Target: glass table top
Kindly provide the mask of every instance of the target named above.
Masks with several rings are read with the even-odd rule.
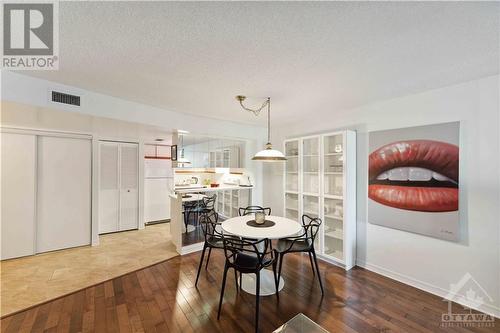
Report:
[[[323,328],[302,313],[299,313],[280,327],[272,332],[275,333],[328,333],[328,331]]]

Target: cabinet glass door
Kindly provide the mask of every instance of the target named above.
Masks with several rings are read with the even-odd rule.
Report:
[[[320,216],[320,200],[319,196],[307,195],[303,195],[303,199],[302,202],[303,204],[302,213],[312,218],[316,218]],[[315,249],[319,251],[320,247],[319,242],[320,244],[320,238],[319,234],[318,234],[315,240]],[[309,222],[308,218],[307,220],[306,218],[305,223]]]
[[[285,152],[287,160],[286,161],[286,168],[285,166],[286,172],[286,181],[285,188],[286,192],[297,193],[299,189],[299,178],[298,174],[299,170],[299,143],[298,139],[293,141],[285,142]]]
[[[224,216],[229,217],[230,217],[231,211],[231,191],[224,191]]]
[[[315,137],[313,138],[309,138],[303,139],[303,190],[304,194],[310,194],[319,195],[319,180],[320,172],[319,168],[320,164],[319,151],[319,137]]]
[[[285,193],[285,216],[293,220],[299,220],[299,200],[298,194],[289,193]]]
[[[344,236],[343,227],[343,200],[327,198],[325,196],[324,203],[324,227],[323,231],[324,235],[324,246],[323,250],[325,255],[331,256],[339,260],[343,260],[343,234]]]
[[[343,133],[324,136],[323,149],[324,164],[323,169],[324,175],[323,179],[324,193],[324,225],[323,229],[324,241],[324,246],[323,250],[324,254],[333,257],[338,260],[343,260],[344,231],[343,228],[343,204],[344,182],[344,148]]]
[[[240,215],[238,214],[239,202],[239,191],[237,190],[233,190],[232,192],[232,196],[231,213],[231,217],[234,217]]]

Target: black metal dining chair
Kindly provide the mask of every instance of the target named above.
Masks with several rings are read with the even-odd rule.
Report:
[[[324,294],[321,278],[319,270],[314,246],[314,242],[322,222],[321,218],[314,218],[307,215],[302,215],[302,222],[304,231],[301,235],[279,239],[276,245],[276,250],[279,256],[278,280],[280,279],[284,255],[288,253],[301,252],[307,252],[309,256],[311,267],[314,275],[315,267],[318,278],[322,294]],[[314,266],[313,263],[313,258],[314,260]]]
[[[209,249],[206,263],[205,268],[207,270],[212,248],[223,249],[222,233],[220,229],[218,230],[219,225],[221,224],[217,221],[219,217],[217,212],[212,211],[207,213],[200,214],[199,222],[201,226],[203,232],[204,238],[204,243],[196,278],[195,287],[197,284],[199,279],[200,273],[204,258],[206,249]]]
[[[187,224],[190,218],[191,214],[195,214],[195,222],[199,220],[200,216],[210,214],[215,211],[215,203],[217,195],[213,194],[212,196],[207,196],[203,197],[201,201],[199,201],[192,205],[185,207],[186,216],[185,221],[186,227],[187,229]]]
[[[279,301],[278,287],[279,283],[276,270],[277,262],[276,252],[269,247],[270,239],[263,239],[256,241],[252,241],[243,239],[233,236],[223,235],[223,244],[225,259],[226,257],[219,304],[217,319],[220,318],[221,311],[227,275],[228,270],[232,268],[237,272],[241,274],[256,274],[256,305],[255,332],[258,332],[259,314],[260,288],[260,271],[267,267],[272,266],[276,289],[276,295]]]
[[[243,216],[258,212],[262,212],[266,214],[264,215],[271,215],[271,209],[270,207],[252,206],[249,206],[245,207],[240,207],[238,212],[239,214],[239,216]]]

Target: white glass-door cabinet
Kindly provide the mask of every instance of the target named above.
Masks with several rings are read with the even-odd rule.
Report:
[[[246,207],[251,205],[251,189],[238,189],[236,190],[232,190],[218,191],[216,201],[216,210],[220,217],[225,218],[235,217],[239,215],[239,207]]]
[[[356,230],[356,135],[354,131],[341,131],[331,133],[286,140],[284,149],[287,157],[284,175],[284,212],[285,216],[301,222],[301,216],[305,214],[314,217],[320,217],[323,222],[316,240],[315,247],[319,257],[325,260],[343,266],[347,270],[355,266]]]

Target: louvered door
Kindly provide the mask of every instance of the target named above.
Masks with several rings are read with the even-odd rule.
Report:
[[[119,177],[119,143],[113,142],[100,142],[99,149],[99,223],[99,233],[105,233],[114,232],[119,230],[119,214],[120,200]]]
[[[119,230],[125,230],[136,229],[138,226],[138,144],[128,144],[122,143],[120,146],[120,209]]]

